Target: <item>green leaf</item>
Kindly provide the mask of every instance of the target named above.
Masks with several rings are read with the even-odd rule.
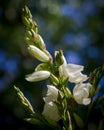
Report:
[[[89,77],[89,81],[92,85],[91,89],[90,90],[90,96],[93,97],[98,89],[99,83],[101,79],[104,75],[104,63],[103,65],[97,68],[92,72],[91,72]]]
[[[98,128],[98,130],[104,130],[104,120],[100,120]]]
[[[75,113],[73,113],[74,118],[78,127],[82,129],[84,126],[84,122],[83,121],[79,115]]]

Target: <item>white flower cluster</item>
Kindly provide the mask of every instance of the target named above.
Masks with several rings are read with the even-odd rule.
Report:
[[[83,71],[84,67],[85,66],[73,64],[67,64],[66,60],[63,54],[62,56],[63,63],[59,68],[59,75],[65,77],[63,78],[68,78],[69,82],[75,83],[75,85],[73,89],[73,94],[72,94],[74,99],[78,104],[87,105],[91,102],[91,99],[89,97],[89,89],[91,88],[91,84],[89,83],[84,83],[88,78],[87,76],[81,73]],[[45,103],[43,113],[42,113],[44,116],[49,118],[55,121],[58,121],[60,118],[56,104],[55,105],[54,101],[57,101],[58,93],[59,90],[54,86],[52,85],[47,85],[48,90],[46,95],[43,99]],[[29,81],[33,82],[34,81],[39,81],[44,80],[50,77],[51,73],[50,71],[44,70],[35,70],[35,72],[26,76],[26,80]],[[50,58],[43,52],[35,47],[31,45],[30,47],[29,45],[29,51],[39,60],[43,62],[46,62],[50,60]]]
[[[81,72],[85,69],[83,65],[71,64],[67,63],[66,59],[63,54],[63,50],[55,51],[54,58],[53,60],[53,58],[46,48],[45,42],[43,40],[38,31],[38,27],[37,23],[33,20],[31,13],[27,6],[22,10],[23,12],[22,16],[23,22],[26,28],[25,39],[28,46],[28,50],[31,55],[41,62],[35,69],[33,73],[26,75],[26,80],[31,82],[35,82],[44,80],[49,79],[48,82],[46,94],[43,98],[44,104],[43,110],[41,114],[36,114],[31,105],[18,88],[14,87],[19,98],[21,102],[25,107],[27,109],[31,112],[32,118],[25,119],[28,121],[34,124],[44,124],[49,126],[52,125],[52,128],[62,128],[62,130],[72,130],[76,128],[85,129],[88,124],[88,120],[90,109],[94,108],[95,110],[95,106],[99,104],[99,100],[93,100],[93,98],[98,91],[99,87],[98,82],[99,84],[100,80],[104,74],[104,66],[101,66],[103,67],[95,69],[92,73],[91,72],[89,77]],[[102,118],[99,123],[99,124],[98,128],[103,127],[102,124]],[[70,88],[70,84],[72,84],[74,88],[70,89]],[[99,96],[100,102],[104,99]],[[83,112],[87,118],[85,119],[83,116]],[[78,107],[82,105],[83,105],[83,107]],[[84,109],[83,110],[84,105],[86,109]],[[61,120],[62,122],[60,126],[60,124]],[[91,100],[92,97],[92,102]]]
[[[83,71],[84,67],[84,66],[73,64],[67,64],[65,57],[63,55],[63,61],[64,61],[62,65],[61,65],[59,69],[60,75],[62,75],[70,80],[68,81],[76,84],[73,90],[73,94],[74,98],[78,104],[82,104],[87,105],[91,102],[91,99],[89,97],[89,89],[91,88],[91,84],[89,83],[82,83],[88,79],[88,77],[80,72]]]

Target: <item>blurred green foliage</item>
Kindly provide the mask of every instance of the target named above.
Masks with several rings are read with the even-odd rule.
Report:
[[[24,78],[26,74],[33,72],[35,66],[37,65],[38,61],[31,56],[29,54],[27,50],[27,46],[24,39],[25,32],[21,17],[22,9],[26,4],[30,9],[32,14],[38,25],[39,31],[44,40],[49,51],[54,55],[54,51],[61,49],[63,50],[67,60],[69,62],[81,64],[85,66],[85,72],[88,74],[96,68],[104,63],[104,20],[104,0],[78,0],[80,1],[74,0],[54,0],[56,1],[50,0],[4,0],[6,1],[1,0],[0,3],[0,96],[1,100],[0,115],[0,125],[5,124],[11,126],[14,124],[18,125],[20,123],[21,124],[19,128],[28,129],[31,127],[29,126],[26,128],[24,124],[21,119],[23,117],[28,115],[27,111],[22,108],[17,99],[13,89],[13,85],[18,86],[23,92],[32,104],[36,111],[41,112],[43,108],[43,104],[42,96],[44,95],[45,91],[46,82],[38,83],[28,83]],[[94,119],[93,124],[94,123],[101,119],[100,118],[100,113],[95,110],[97,117],[98,115],[98,120]],[[92,124],[90,125],[89,130],[96,130],[96,126]],[[104,78],[101,83],[102,87],[102,90],[104,90]],[[15,123],[19,118],[20,122],[19,121]]]

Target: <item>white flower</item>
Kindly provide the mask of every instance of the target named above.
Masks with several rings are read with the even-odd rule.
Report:
[[[50,75],[50,72],[48,71],[38,71],[34,72],[32,74],[28,74],[26,77],[26,80],[31,82],[40,81],[47,79]]]
[[[48,55],[38,48],[32,45],[29,45],[28,49],[29,51],[34,57],[43,62],[48,62],[50,58]]]
[[[62,56],[63,60],[63,64],[59,67],[59,71],[60,75],[64,76],[65,78],[69,78],[69,81],[73,83],[77,83],[82,82],[88,79],[88,77],[80,72],[83,71],[84,67],[85,66],[73,64],[67,64],[66,60],[64,56]]]
[[[91,98],[89,98],[89,89],[91,88],[91,84],[89,83],[80,83],[82,84],[78,84],[74,87],[73,91],[73,95],[75,100],[78,104],[88,105],[91,101]]]
[[[59,113],[58,115],[58,110],[56,104],[53,102],[57,100],[58,94],[58,90],[55,86],[49,85],[47,85],[48,89],[46,96],[46,97],[43,98],[45,102],[44,109],[42,113],[47,119],[50,119],[54,121],[58,121],[60,118]]]

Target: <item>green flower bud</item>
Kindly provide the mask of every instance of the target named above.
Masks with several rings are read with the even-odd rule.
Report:
[[[45,63],[42,63],[38,65],[35,69],[35,71],[45,70],[49,70],[47,71],[51,70],[49,68],[49,64]]]
[[[30,23],[28,19],[26,18],[28,17],[23,17],[23,24],[24,22],[25,26],[30,27]]]
[[[71,92],[66,86],[65,90],[66,94],[65,92],[67,98],[71,98],[72,96]]]
[[[53,84],[57,86],[59,84],[59,80],[58,79],[55,75],[51,74],[50,77],[52,81]]]
[[[27,6],[25,6],[22,11],[24,16],[27,16],[28,18],[32,18],[32,15],[30,11]]]
[[[32,41],[33,41],[32,38],[33,40],[32,36],[33,38],[32,33],[31,31],[27,29],[26,32],[26,36],[30,38],[31,40]]]
[[[61,49],[60,51],[55,51],[56,64],[58,66],[62,65],[63,64],[63,60],[62,57],[63,53]]]
[[[28,36],[27,43],[30,38],[31,43],[32,42],[33,42],[35,46],[42,50],[46,49],[45,43],[44,42],[41,36],[38,34],[32,29],[31,30],[27,30],[26,33],[26,35]]]
[[[44,42],[41,36],[38,34],[38,40],[39,48],[43,49],[41,50],[46,49],[45,43]]]
[[[19,100],[27,109],[28,110],[33,114],[35,113],[32,106],[28,100],[20,90],[20,89],[15,86],[14,85],[14,89],[19,99]]]
[[[34,45],[34,42],[31,41],[29,37],[25,37],[25,40],[28,45]]]

